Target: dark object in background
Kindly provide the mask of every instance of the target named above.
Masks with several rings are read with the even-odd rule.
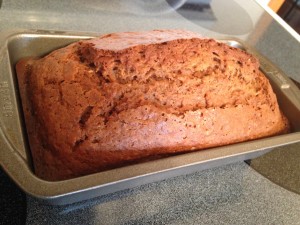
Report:
[[[300,34],[300,0],[286,0],[280,8],[277,13],[277,14],[285,20],[294,30]]]
[[[238,35],[246,34],[250,32],[253,28],[253,23],[251,18],[245,10],[234,1],[223,1],[201,0],[165,0],[175,11],[186,19],[201,27],[205,28],[212,31],[233,36]],[[240,20],[236,20],[237,17]],[[229,13],[234,12],[236,13]]]
[[[25,193],[20,190],[10,178],[6,175],[4,171],[0,168],[0,225],[10,225],[10,224],[14,225],[18,225],[25,224],[26,220],[26,197]]]

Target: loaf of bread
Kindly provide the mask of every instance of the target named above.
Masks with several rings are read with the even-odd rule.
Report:
[[[39,59],[26,59],[19,61],[16,67],[26,126],[35,172],[40,178],[53,181],[72,178],[130,164],[165,156],[246,141],[287,132],[288,122],[279,109],[276,97],[267,78],[260,72],[258,60],[250,54],[209,38],[204,38],[192,32],[179,30],[155,30],[143,32],[129,32],[110,34],[98,38],[80,41],[54,51],[48,55]]]

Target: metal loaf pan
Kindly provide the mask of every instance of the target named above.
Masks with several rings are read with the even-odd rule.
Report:
[[[73,179],[56,182],[43,181],[33,174],[29,147],[27,142],[15,71],[15,64],[20,58],[31,56],[42,56],[58,48],[78,40],[90,38],[98,34],[74,34],[62,32],[38,31],[18,31],[0,36],[1,47],[0,52],[0,104],[1,108],[0,119],[0,162],[2,167],[21,189],[30,195],[43,200],[50,204],[62,205],[68,204],[152,182],[164,179],[230,163],[254,158],[266,153],[275,147],[295,143],[300,140],[300,92],[292,81],[266,59],[240,41],[231,39],[225,40],[219,40],[234,47],[241,48],[257,56],[261,63],[261,69],[269,78],[278,98],[281,108],[292,124],[293,129],[291,133],[283,135],[252,141],[188,153],[123,167]]]

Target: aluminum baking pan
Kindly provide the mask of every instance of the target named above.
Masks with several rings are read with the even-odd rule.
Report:
[[[256,55],[260,59],[261,69],[269,78],[278,98],[281,108],[292,124],[293,131],[288,134],[220,147],[183,154],[123,167],[76,178],[57,182],[51,182],[39,179],[33,172],[29,148],[27,142],[14,66],[19,59],[29,56],[41,56],[53,50],[78,40],[92,37],[97,34],[84,35],[79,33],[75,34],[62,32],[38,31],[18,31],[0,36],[1,47],[0,52],[0,103],[1,107],[0,120],[0,162],[2,167],[21,189],[30,195],[43,200],[50,204],[62,205],[68,204],[152,182],[164,179],[230,163],[255,158],[267,152],[276,147],[298,142],[300,138],[300,92],[293,82],[278,69],[262,56],[239,40],[230,39],[221,41],[234,47],[241,48]]]

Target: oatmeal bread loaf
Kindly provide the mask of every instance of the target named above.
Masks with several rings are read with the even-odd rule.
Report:
[[[288,122],[281,112],[274,94],[267,78],[260,72],[258,60],[251,55],[239,49],[234,48],[191,32],[179,30],[157,30],[142,32],[129,32],[110,34],[94,39],[80,41],[54,51],[41,59],[23,59],[16,66],[27,131],[34,164],[35,173],[42,179],[51,180],[61,180],[75,177],[150,159],[168,155],[235,143],[283,133],[288,130]]]

